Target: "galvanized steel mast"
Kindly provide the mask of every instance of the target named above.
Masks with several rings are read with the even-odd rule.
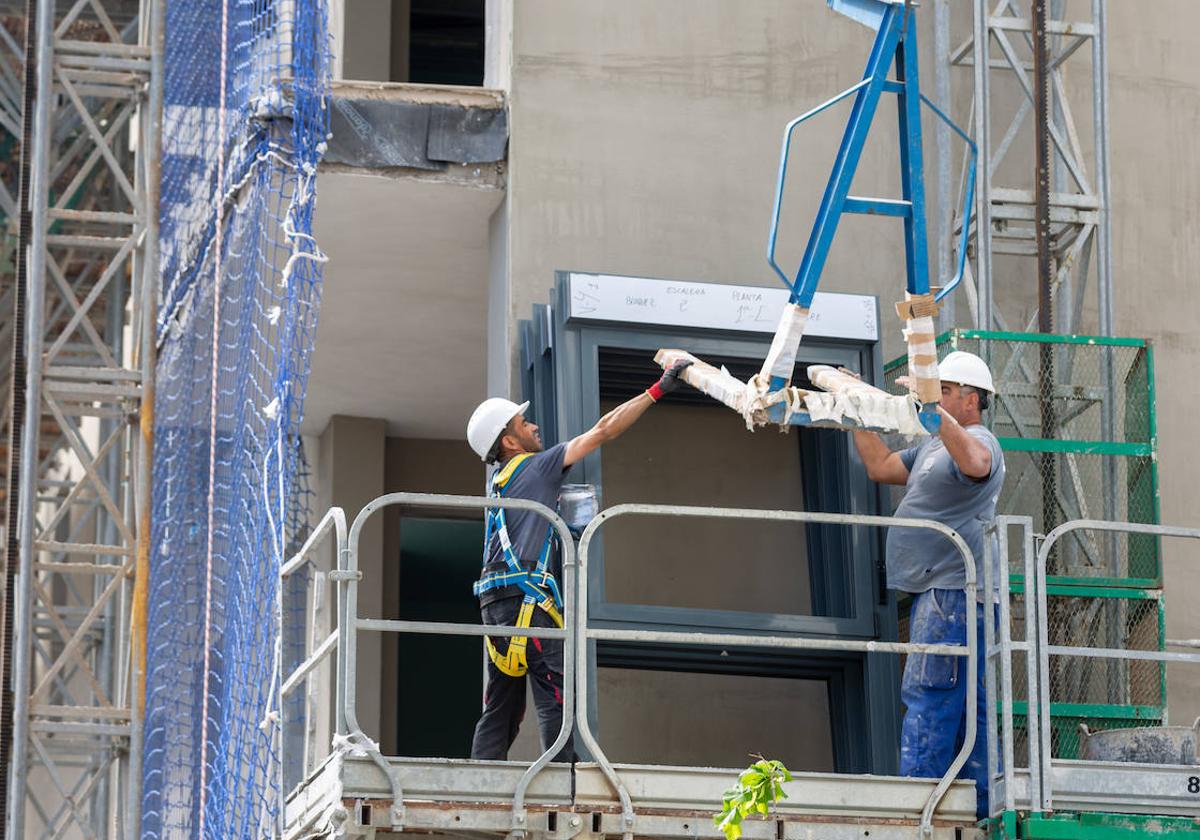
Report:
[[[987,331],[1028,333],[1035,330],[1110,336],[1114,332],[1109,182],[1107,45],[1104,0],[1069,6],[1061,0],[974,0],[971,35],[956,44],[938,38],[937,72],[947,78],[955,66],[972,70],[972,115],[978,148],[977,197],[969,216],[956,215],[950,235],[973,217],[970,245],[976,259],[976,274],[967,299],[972,302],[971,326]],[[1039,357],[1030,344],[1019,344],[998,362],[997,381],[1014,387],[1009,392],[1039,389],[1044,398],[1072,380],[1075,352],[1041,348]],[[1047,412],[1036,418],[1026,418],[1002,386],[995,414],[1028,426],[1027,437],[1047,439],[1075,436],[1064,432],[1071,415],[1056,417],[1054,401],[1043,399]],[[1078,496],[1075,458],[1059,458],[1058,475],[1043,475],[1048,504],[1063,509],[1058,521],[1088,514]],[[1116,433],[1118,390],[1110,352],[1100,353],[1100,438],[1110,442]],[[1103,517],[1117,518],[1117,467],[1111,458],[1104,466]],[[1091,97],[1068,97],[1068,67],[1072,85],[1091,85]],[[963,186],[946,184],[952,169],[942,165],[940,195],[947,196]],[[1093,128],[1092,148],[1083,148],[1079,126]],[[1090,104],[1091,114],[1075,113],[1081,100]],[[963,17],[958,4],[938,2]],[[991,358],[987,340],[982,342],[984,356]],[[1035,59],[1044,46],[1044,67]],[[1066,16],[1087,10],[1083,20]]]
[[[136,431],[152,398],[157,277],[159,142],[162,103],[161,0],[79,0],[69,3],[38,0],[26,70],[33,80],[31,142],[22,146],[31,188],[21,199],[29,218],[23,327],[25,372],[25,383],[7,404],[24,411],[19,437],[20,454],[10,484],[20,496],[17,520],[7,523],[18,552],[5,554],[6,571],[14,568],[12,631],[4,646],[11,654],[11,759],[6,798],[7,837],[79,835],[111,838],[136,836],[139,775],[136,771],[139,659],[145,652],[131,643],[135,564],[148,539],[149,437]]]
[[[948,49],[937,56],[938,73],[956,66],[973,70],[973,118],[979,152],[976,206],[972,210],[981,223],[970,237],[978,258],[977,279],[978,302],[972,318],[977,329],[1030,331],[1038,324],[1039,312],[1021,317],[1027,297],[1017,294],[1014,284],[1033,275],[1028,265],[1006,260],[997,279],[997,257],[1037,258],[1035,221],[1037,197],[1033,166],[1022,166],[1020,155],[1033,153],[1037,121],[1033,114],[1036,105],[1034,8],[1031,0],[973,0],[973,33],[955,46],[945,39]],[[1056,300],[1056,331],[1068,333],[1083,331],[1083,316],[1096,319],[1088,330],[1110,336],[1113,322],[1108,161],[1108,91],[1104,0],[1092,0],[1086,20],[1068,19],[1066,5],[1058,0],[1045,0],[1046,14],[1048,109],[1046,126],[1050,160],[1049,235],[1055,269],[1050,290]],[[1077,119],[1067,92],[1068,64],[1073,85],[1091,84],[1091,114]],[[1001,109],[996,92],[1018,95],[1016,111]],[[1093,148],[1084,149],[1078,125],[1093,126]],[[1096,284],[1088,291],[1093,259]],[[955,221],[955,229],[964,222],[961,214]],[[963,15],[957,3],[947,6]]]

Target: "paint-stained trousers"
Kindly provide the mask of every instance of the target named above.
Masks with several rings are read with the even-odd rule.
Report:
[[[532,687],[542,750],[548,749],[558,737],[562,725],[564,676],[563,671],[563,645],[561,641],[529,637],[526,645],[527,673],[519,678],[502,673],[489,658],[487,665],[483,713],[475,729],[471,752],[472,759],[507,759],[509,749],[516,738],[526,709],[527,679]],[[483,606],[481,612],[483,623],[498,626],[515,624],[521,598],[510,598]],[[554,627],[553,622],[543,610],[535,608],[532,621],[533,627]],[[571,762],[574,757],[572,737],[552,760],[558,762]],[[502,656],[507,650],[508,637],[493,637],[492,642]]]
[[[901,696],[906,709],[902,726],[900,775],[919,777],[942,777],[963,744],[966,722],[967,658],[929,654],[909,654],[904,671]],[[966,599],[963,590],[932,589],[914,596],[910,620],[910,642],[966,645]],[[977,817],[987,817],[988,781],[986,768],[988,725],[984,674],[984,617],[989,611],[982,604],[975,604],[979,656],[976,671],[977,697],[976,708],[970,712],[976,715],[977,733],[973,749],[957,777],[975,780],[977,792]]]

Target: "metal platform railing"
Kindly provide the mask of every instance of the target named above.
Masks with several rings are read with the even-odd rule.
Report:
[[[357,613],[357,592],[361,578],[358,555],[361,532],[370,517],[385,507],[402,505],[408,508],[444,509],[449,508],[485,510],[495,508],[531,511],[549,522],[559,537],[563,578],[561,592],[566,605],[573,605],[577,599],[575,547],[568,527],[556,513],[545,506],[528,500],[410,493],[392,493],[375,499],[364,507],[352,523],[345,557],[346,585],[339,625],[345,628],[339,647],[344,666],[339,679],[343,694],[339,732],[358,733],[360,748],[365,742],[356,714],[357,676],[357,635],[359,631],[444,635],[500,636],[563,640],[564,646],[564,692],[562,725],[555,741],[521,776],[511,794],[501,790],[491,791],[499,798],[512,800],[512,831],[523,832],[526,818],[525,799],[532,782],[570,738],[575,718],[575,658],[565,653],[574,650],[577,624],[568,617],[563,628],[518,628],[479,624],[360,618]],[[373,760],[386,770],[392,782],[391,823],[398,830],[404,823],[403,787],[398,775],[382,758],[376,745],[365,743]]]
[[[608,641],[754,647],[776,649],[906,654],[915,653],[961,656],[967,659],[966,709],[973,710],[977,702],[975,678],[977,653],[976,622],[966,621],[967,646],[730,633],[712,633],[651,630],[588,628],[587,553],[596,534],[605,523],[620,516],[639,515],[729,519],[930,530],[945,536],[962,555],[966,571],[965,591],[968,604],[976,601],[976,566],[971,551],[959,533],[935,521],[881,516],[640,504],[623,504],[601,511],[584,530],[579,543],[579,598],[576,606],[578,695],[585,698],[589,641]],[[967,713],[963,744],[943,777],[934,783],[922,811],[920,824],[923,835],[930,833],[936,807],[967,760],[976,738],[976,714]],[[631,833],[634,820],[634,805],[626,787],[591,730],[586,713],[578,716],[578,732],[619,797],[626,831]]]
[[[289,737],[288,700],[296,689],[303,685],[305,690],[303,722],[306,736],[313,711],[310,701],[313,674],[333,654],[341,639],[340,628],[335,626],[318,642],[315,637],[319,629],[318,608],[324,594],[324,587],[335,585],[339,578],[334,574],[324,576],[324,580],[316,576],[316,586],[306,586],[302,596],[307,607],[305,627],[299,628],[304,637],[302,661],[284,674],[284,647],[290,637],[284,606],[284,594],[293,575],[310,567],[314,556],[333,534],[336,557],[340,558],[346,549],[347,527],[345,514],[342,508],[333,507],[323,517],[295,555],[280,568],[276,599],[276,619],[280,628],[275,647],[278,677],[276,710],[280,720],[276,730],[279,780],[278,791],[279,799],[277,829],[280,837],[284,836],[286,799],[289,788],[287,773],[292,764],[289,753]],[[299,775],[302,781],[314,768],[315,750],[319,745],[311,738],[305,736]]]
[[[1051,659],[1056,657],[1093,662],[1120,662],[1125,691],[1137,688],[1130,672],[1138,663],[1161,675],[1160,690],[1165,693],[1165,671],[1167,663],[1200,666],[1200,652],[1169,651],[1164,649],[1137,649],[1134,643],[1136,617],[1123,614],[1105,646],[1081,644],[1089,638],[1075,639],[1075,644],[1054,644],[1049,636],[1052,590],[1047,583],[1047,563],[1055,546],[1067,536],[1096,531],[1106,535],[1138,535],[1156,538],[1200,539],[1200,529],[1083,519],[1064,523],[1047,534],[1037,552],[1036,569],[1038,650],[1037,661],[1039,759],[1040,763],[1040,810],[1093,810],[1173,816],[1200,816],[1200,767],[1194,764],[1138,763],[1056,758],[1052,736],[1050,710],[1056,683],[1052,681]],[[1112,644],[1111,639],[1126,642],[1122,648]],[[1163,695],[1162,709],[1168,705]]]
[[[1047,566],[1057,546],[1068,537],[1083,539],[1086,532],[1097,533],[1109,554],[1119,550],[1118,536],[1200,539],[1200,529],[1095,520],[1076,520],[1061,525],[1043,537],[1035,534],[1031,516],[1000,516],[990,529],[1003,562],[998,581],[999,629],[985,628],[986,688],[999,714],[989,716],[992,736],[989,740],[990,814],[995,818],[1006,812],[1090,811],[1161,816],[1200,817],[1200,767],[1193,764],[1100,760],[1075,754],[1079,733],[1065,730],[1063,719],[1052,716],[1052,706],[1096,711],[1101,728],[1127,726],[1127,721],[1104,721],[1102,711],[1115,698],[1127,706],[1148,710],[1137,737],[1152,735],[1167,724],[1166,665],[1200,665],[1200,651],[1170,651],[1164,643],[1159,591],[1126,590],[1120,597],[1099,597],[1093,588],[1057,585],[1048,576]],[[991,539],[987,541],[983,567],[985,591],[992,591]],[[1023,713],[1022,734],[1015,734],[1019,715]],[[1073,723],[1073,713],[1055,712]],[[1020,575],[1019,590],[1009,579]],[[1013,696],[1023,688],[1024,698]]]
[[[1010,531],[1019,527],[1021,536],[1017,541],[1024,581],[1034,580],[1036,567],[1032,518],[1027,516],[1000,516],[985,532],[983,570],[984,592],[995,593],[998,616],[996,624],[985,622],[985,689],[991,701],[988,708],[998,708],[998,714],[989,715],[990,733],[987,756],[989,779],[989,814],[996,817],[1003,812],[1036,807],[1040,796],[1040,770],[1037,703],[1027,703],[1026,737],[1021,740],[1025,755],[1019,757],[1016,745],[1016,702],[1014,696],[1014,666],[1020,664],[1025,675],[1026,697],[1037,697],[1036,636],[1013,639],[1013,627],[1018,620],[1023,628],[1036,628],[1039,623],[1036,598],[1022,597],[1022,610],[1015,616],[1012,609],[1013,593],[1008,566],[997,569],[997,560],[1015,556]]]
[[[988,766],[992,781],[989,813],[1075,809],[1146,814],[1200,816],[1200,774],[1195,766],[1101,761],[1061,756],[1050,716],[1056,661],[1121,662],[1162,675],[1157,686],[1164,693],[1166,665],[1200,665],[1200,651],[1168,651],[1157,641],[1138,647],[1130,641],[1140,619],[1105,605],[1117,618],[1086,638],[1056,639],[1049,621],[1055,599],[1064,597],[1047,578],[1047,562],[1062,539],[1099,531],[1105,539],[1200,538],[1200,529],[1089,520],[1070,521],[1039,538],[1030,517],[998,516],[985,543],[982,591],[995,594],[999,623],[984,622],[985,639],[975,639],[975,622],[966,622],[967,645],[935,645],[745,633],[715,633],[611,628],[589,626],[587,563],[597,532],[613,519],[625,516],[667,516],[932,530],[948,538],[963,556],[968,598],[976,598],[976,566],[968,546],[957,533],[937,522],[876,516],[655,505],[620,505],[600,512],[575,545],[566,524],[549,508],[525,500],[400,493],[380,497],[363,508],[348,531],[342,510],[330,509],[298,553],[282,567],[278,612],[282,646],[292,630],[282,603],[285,582],[312,563],[322,548],[332,542],[337,558],[334,569],[308,578],[306,631],[301,660],[289,670],[279,646],[277,677],[280,774],[296,761],[288,745],[288,698],[303,685],[310,690],[317,672],[335,657],[337,696],[325,734],[312,734],[311,707],[304,706],[305,748],[299,764],[303,780],[330,771],[330,761],[357,756],[356,775],[366,760],[384,775],[362,788],[374,791],[373,807],[389,811],[384,823],[373,822],[363,801],[356,803],[358,824],[405,829],[405,784],[417,799],[487,803],[490,816],[477,818],[476,829],[524,835],[535,828],[525,802],[532,789],[538,818],[546,822],[545,809],[595,810],[605,784],[612,790],[611,811],[599,815],[607,833],[647,832],[650,820],[662,820],[663,799],[647,791],[667,780],[645,774],[670,770],[617,765],[610,761],[588,721],[590,642],[600,641],[902,654],[918,652],[965,657],[974,674],[977,644],[983,643],[987,693],[998,714],[989,715]],[[556,742],[533,762],[456,762],[444,759],[405,760],[385,757],[359,726],[356,713],[357,637],[359,631],[480,636],[528,636],[564,642],[564,714]],[[530,510],[550,522],[562,542],[565,627],[517,629],[476,624],[375,619],[358,617],[359,539],[367,519],[392,504],[419,509],[484,509],[495,507]],[[967,758],[974,739],[975,714],[967,714],[964,744],[944,778],[936,780],[893,780],[926,797],[918,822],[923,832],[930,831],[938,804]],[[596,764],[577,765],[578,791],[566,766],[550,763],[575,730]],[[319,593],[335,586],[337,619],[328,629],[317,626]],[[281,812],[305,814],[304,785],[287,782]],[[696,809],[695,791],[667,798]],[[1110,673],[1085,685],[1111,691]],[[967,685],[967,709],[976,703],[974,678]],[[473,775],[455,775],[458,765],[471,765]],[[822,773],[821,784],[838,777]]]
[[[967,645],[939,645],[733,633],[692,633],[588,627],[585,562],[589,546],[604,523],[621,516],[642,515],[750,520],[851,526],[914,528],[934,531],[949,539],[963,556],[967,572],[966,594],[973,600],[976,594],[975,563],[968,546],[954,530],[933,521],[876,516],[652,505],[621,505],[601,512],[582,535],[577,552],[567,526],[556,513],[539,504],[523,500],[408,493],[394,493],[377,498],[364,507],[346,533],[345,517],[339,509],[329,511],[300,551],[281,569],[281,582],[313,561],[320,547],[333,535],[337,554],[336,567],[325,576],[324,584],[337,587],[337,625],[324,635],[310,631],[301,663],[278,678],[281,744],[287,743],[285,699],[301,685],[310,683],[318,666],[336,654],[338,695],[332,729],[332,759],[351,755],[368,758],[385,774],[389,786],[387,827],[397,831],[405,828],[405,793],[402,775],[409,770],[389,761],[362,731],[357,720],[357,636],[360,631],[441,635],[526,636],[564,641],[564,709],[562,726],[554,743],[513,781],[516,773],[489,768],[488,800],[511,803],[507,831],[523,837],[529,826],[525,797],[576,728],[620,803],[620,832],[632,837],[636,805],[621,774],[637,774],[637,770],[621,770],[608,759],[581,710],[588,701],[587,670],[589,641],[603,640],[696,645],[730,645],[778,649],[906,654],[918,652],[965,657],[974,674],[978,644],[974,622],[967,622]],[[359,567],[359,538],[368,519],[386,507],[398,505],[419,509],[484,509],[499,507],[532,511],[552,524],[562,545],[563,595],[567,610],[565,627],[521,629],[475,624],[364,618],[357,615],[358,586],[364,582]],[[905,780],[911,795],[924,790],[919,822],[924,833],[931,830],[936,808],[966,760],[974,739],[975,715],[968,715],[964,744],[943,779]],[[305,747],[302,775],[314,774],[315,750]],[[283,785],[285,810],[290,797],[302,797],[302,786]],[[968,680],[966,705],[975,707],[975,680]],[[280,604],[281,635],[288,636],[287,615]],[[304,802],[292,802],[292,813],[305,812]],[[281,752],[281,774],[291,759]],[[921,799],[913,804],[914,820]]]

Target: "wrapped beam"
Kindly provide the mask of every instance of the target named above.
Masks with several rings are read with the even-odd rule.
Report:
[[[808,414],[812,424],[835,425],[844,428],[868,428],[880,431],[893,432],[911,436],[928,434],[919,421],[915,402],[910,395],[892,395],[835,368],[825,365],[811,365],[807,372],[811,381],[826,392],[799,392],[803,408]]]

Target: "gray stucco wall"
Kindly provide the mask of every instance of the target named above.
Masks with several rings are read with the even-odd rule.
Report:
[[[1200,125],[1200,81],[1196,74],[1196,56],[1200,46],[1200,6],[1183,0],[1148,4],[1110,3],[1112,150],[1116,327],[1121,333],[1153,339],[1156,348],[1162,521],[1193,526],[1200,524],[1200,499],[1192,486],[1200,461],[1195,444],[1194,424],[1200,404],[1192,377],[1200,364],[1200,297],[1197,293],[1197,264],[1200,254],[1200,163],[1195,138]],[[1194,594],[1200,590],[1200,565],[1195,544],[1166,542],[1167,636],[1191,638],[1200,635]],[[1200,672],[1173,668],[1169,673],[1170,704],[1175,723],[1188,724],[1200,713]]]
[[[517,5],[510,147],[512,317],[525,317],[532,302],[544,299],[554,269],[576,269],[715,282],[778,285],[764,258],[781,133],[787,120],[858,80],[872,39],[868,30],[830,13],[823,4],[765,0],[736,4],[715,0],[596,4],[534,0]],[[895,221],[859,218],[846,220],[823,280],[822,289],[883,293],[886,302],[903,296],[901,229]],[[844,124],[844,110],[803,135],[791,174],[779,254],[785,265],[797,264]],[[897,193],[895,130],[888,118],[871,137],[855,188],[860,193]],[[888,345],[899,348],[898,329]]]
[[[720,282],[773,285],[776,281],[763,260],[781,129],[787,120],[858,80],[870,43],[870,32],[830,13],[824,3],[789,0],[657,0],[653,3],[524,0],[514,8],[509,199],[509,323],[528,315],[530,304],[545,300],[555,269],[574,269]],[[1198,465],[1189,425],[1200,405],[1187,377],[1200,361],[1200,299],[1192,289],[1200,244],[1196,209],[1200,204],[1200,164],[1193,149],[1200,120],[1200,86],[1194,58],[1200,45],[1200,6],[1184,0],[1109,3],[1113,241],[1117,333],[1150,338],[1157,349],[1162,520],[1182,524],[1200,524],[1200,500],[1188,487]],[[844,222],[823,278],[822,289],[880,294],[884,312],[902,290],[900,225],[886,220],[858,218]],[[804,136],[788,199],[781,255],[793,266],[802,250],[844,119],[841,111]],[[1190,546],[1166,544],[1169,637],[1200,635],[1190,602],[1200,577]],[[854,190],[860,193],[896,194],[894,132],[887,123],[872,136]],[[1033,264],[1005,259],[998,264],[997,289],[1014,316],[1028,311],[1034,292]],[[1191,720],[1200,691],[1200,675],[1171,672],[1171,709],[1177,721]],[[932,90],[932,15],[924,14],[921,26],[924,77]],[[954,82],[955,118],[966,122],[969,72],[959,70]],[[899,325],[885,317],[884,358],[900,353]],[[1071,98],[1087,101],[1081,74]],[[954,27],[957,37],[968,23],[959,8]],[[1015,95],[1000,90],[996,100],[1015,106]],[[1083,123],[1083,146],[1090,155],[1089,124]],[[927,157],[932,168],[933,142],[927,126]],[[1019,168],[1028,157],[1018,153],[1011,165]],[[966,304],[959,300],[959,319],[965,324]],[[1094,327],[1094,312],[1080,328]]]

